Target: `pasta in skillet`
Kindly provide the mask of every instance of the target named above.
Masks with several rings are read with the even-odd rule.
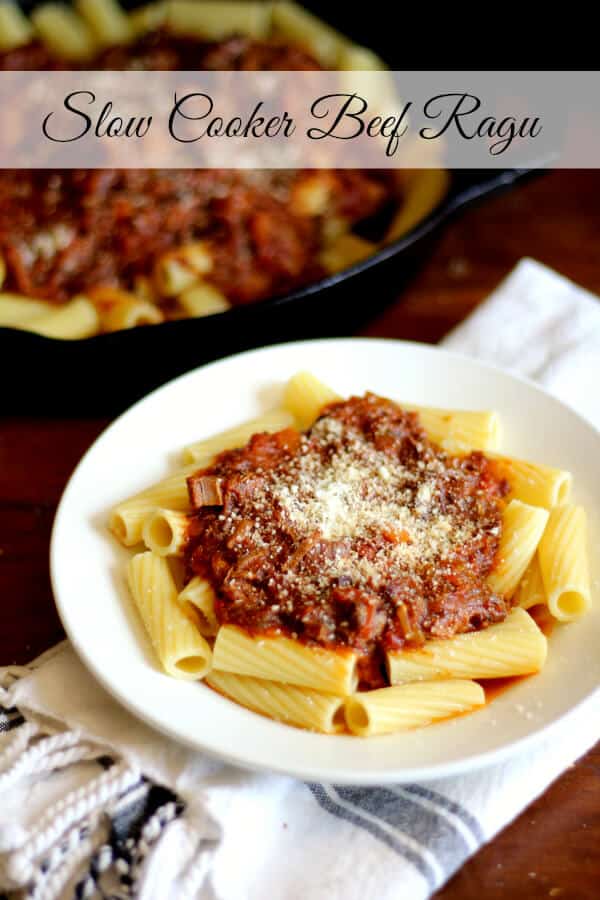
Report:
[[[449,174],[443,170],[297,169],[281,170],[104,170],[101,177],[92,170],[1,171],[0,181],[0,326],[24,329],[48,338],[75,339],[177,319],[216,315],[238,305],[281,296],[355,264],[409,231],[437,207],[449,188]],[[29,18],[12,1],[0,3],[0,71],[20,69],[177,70],[337,70],[341,88],[348,89],[360,71],[384,77],[392,103],[395,88],[383,62],[371,51],[356,45],[296,3],[280,0],[276,3],[229,0],[158,0],[127,13],[116,0],[76,0],[71,4],[49,0],[36,5]],[[365,223],[369,234],[355,233]],[[142,240],[127,240],[132,235],[144,235]]]

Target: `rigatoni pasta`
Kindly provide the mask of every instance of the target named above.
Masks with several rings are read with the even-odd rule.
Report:
[[[532,559],[540,542],[548,520],[548,512],[542,508],[529,505],[517,500],[510,500],[504,512],[503,523],[497,563],[489,578],[489,584],[496,593],[506,596],[512,596]]]
[[[284,405],[290,412],[301,429],[307,428],[314,422],[322,408],[326,405],[342,398],[309,372],[300,372],[290,378],[286,386],[284,394]]]
[[[542,605],[547,603],[547,598],[542,577],[538,554],[536,553],[532,559],[523,576],[519,584],[516,596],[517,604],[524,609],[529,609],[538,605]]]
[[[51,304],[44,301],[37,300],[10,293],[0,293],[0,326],[14,326],[18,327],[25,323],[53,312],[56,308]]]
[[[132,296],[112,305],[101,315],[102,328],[108,332],[132,328],[141,325],[157,324],[164,320],[164,316],[155,304],[139,298]]]
[[[178,302],[182,309],[190,316],[198,317],[210,315],[226,311],[232,306],[221,291],[207,283],[195,283],[190,287],[182,291],[178,297]]]
[[[591,603],[591,591],[587,550],[587,525],[585,511],[581,506],[565,505],[551,509],[548,523],[539,547],[539,562],[549,610],[556,619],[567,622],[580,617],[589,610]]]
[[[145,519],[142,533],[143,539],[148,549],[161,556],[179,556],[183,554],[187,539],[187,533],[189,525],[189,517],[184,513],[167,509],[157,509]]]
[[[446,410],[407,404],[403,404],[406,409],[417,412],[430,440],[440,444],[444,449],[454,453],[476,449],[490,451],[497,449],[501,438],[501,426],[498,414],[492,411],[480,411]]]
[[[162,666],[167,674],[185,680],[196,680],[205,676],[210,671],[212,654],[210,646],[177,601],[177,592],[174,580],[165,559],[151,552],[136,554],[129,563],[128,576],[131,594]]]
[[[27,43],[32,39],[33,33],[33,28],[31,24],[16,2],[9,2],[6,0],[0,4],[0,51],[12,50]]]
[[[309,648],[292,639],[281,637],[250,636],[238,628],[224,625],[219,629],[214,647],[215,669],[302,686],[344,697],[352,693],[357,686],[356,654],[351,651],[343,652],[332,652],[318,648]]]
[[[134,37],[129,17],[116,0],[75,0],[75,7],[90,28],[99,46],[106,47],[128,42]]]
[[[231,34],[240,33],[256,38],[267,37],[271,14],[271,4],[249,0],[229,0],[224,4],[218,0],[171,0],[168,6],[166,24],[169,31],[178,36],[202,38],[217,41]]]
[[[195,609],[198,617],[198,628],[205,637],[215,637],[219,629],[219,622],[215,610],[216,595],[212,585],[204,578],[200,576],[194,576],[178,595],[178,602],[185,607],[189,604]]]
[[[419,224],[429,212],[437,207],[447,193],[450,182],[450,173],[442,168],[428,168],[412,171],[404,170],[402,173],[404,177],[404,202],[395,214],[386,236],[386,241],[397,240],[403,237]]]
[[[46,337],[62,339],[79,339],[89,337],[97,333],[99,326],[99,315],[94,304],[85,297],[78,297],[63,306],[55,306],[35,316],[27,316],[26,323],[26,329]],[[14,327],[18,323],[12,323]]]
[[[467,712],[484,705],[485,697],[483,688],[473,680],[449,679],[441,682],[424,682],[393,686],[356,694],[345,701],[345,717],[348,728],[352,734],[366,737],[422,727],[441,719]]]
[[[572,483],[572,476],[570,472],[552,467],[508,457],[498,456],[498,462],[505,473],[511,487],[511,497],[532,505],[539,506],[549,509],[555,506],[565,504],[569,500]]]
[[[495,413],[404,407],[370,393],[346,400],[312,374],[301,371],[283,386],[281,408],[185,448],[188,467],[118,505],[111,514],[111,529],[127,547],[143,539],[149,550],[134,557],[128,570],[131,590],[163,668],[179,677],[200,678],[208,671],[207,684],[225,697],[280,722],[332,734],[342,731],[365,738],[421,727],[483,706],[486,680],[532,675],[543,669],[549,641],[529,609],[545,604],[554,618],[565,622],[582,614],[591,604],[584,510],[560,503],[572,483],[567,471],[481,451],[481,444],[497,445],[501,427]],[[183,564],[184,587],[176,586],[167,558],[178,557]]]
[[[336,733],[343,730],[344,714],[344,700],[339,696],[270,681],[213,670],[207,679],[209,685],[241,705],[281,722],[325,733]]]
[[[222,450],[235,448],[244,445],[253,434],[275,432],[295,425],[295,421],[292,411],[283,409],[276,409],[261,416],[222,432],[215,436],[198,441],[185,447],[183,451],[183,458],[186,463],[198,463],[197,467],[207,464]]]
[[[117,505],[112,511],[109,520],[109,528],[121,543],[126,546],[133,546],[142,540],[143,527],[147,519],[156,509],[161,508],[177,511],[185,511],[190,509],[189,493],[186,478],[197,470],[198,466],[194,463],[167,477],[150,488],[140,492]]]
[[[129,22],[131,31],[136,38],[158,29],[164,25],[167,15],[168,4],[167,0],[158,0],[135,8],[129,14]]]
[[[339,236],[329,243],[327,247],[320,253],[320,260],[327,272],[332,273],[341,271],[371,256],[375,251],[375,245],[370,241],[348,232]]]
[[[96,50],[96,43],[92,32],[82,18],[72,9],[62,3],[48,2],[36,8],[31,15],[33,25],[37,34],[50,50],[60,58],[77,62],[83,61],[90,58]]]
[[[177,249],[164,254],[156,263],[154,277],[159,292],[167,297],[177,296],[197,283],[198,279],[212,270],[213,260],[208,246],[204,242],[198,241],[193,243],[183,245]]]
[[[514,608],[503,622],[490,626],[484,630],[455,635],[452,639],[433,640],[427,641],[422,649],[389,652],[387,658],[390,680],[392,684],[424,680],[455,678],[479,679],[496,678],[529,674],[539,671],[545,662],[547,647],[546,638],[530,615],[524,609]]]

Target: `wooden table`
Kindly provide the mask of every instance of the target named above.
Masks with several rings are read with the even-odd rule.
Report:
[[[600,295],[600,170],[592,173],[555,172],[466,212],[449,225],[428,262],[398,302],[364,332],[370,335],[436,341],[481,301],[522,256],[531,255]],[[52,602],[48,572],[48,544],[55,507],[69,475],[78,459],[108,422],[99,420],[12,419],[0,422],[0,595],[3,615],[0,636],[0,665],[26,661],[59,640],[63,634]],[[567,772],[515,822],[471,860],[436,897],[440,900],[513,900],[559,897],[564,900],[600,898],[600,744]]]

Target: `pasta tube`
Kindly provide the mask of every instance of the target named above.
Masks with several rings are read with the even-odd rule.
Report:
[[[0,326],[27,328],[26,322],[56,310],[56,306],[47,302],[11,293],[0,293]]]
[[[499,456],[497,460],[501,469],[511,486],[511,497],[532,505],[548,508],[566,503],[569,499],[572,483],[572,475],[568,471],[507,457]]]
[[[52,310],[27,320],[22,327],[46,337],[58,339],[83,339],[98,333],[100,325],[99,315],[93,303],[85,297],[78,297],[61,306],[54,306]]]
[[[92,56],[96,48],[95,40],[91,31],[81,17],[73,10],[67,6],[60,3],[49,2],[38,7],[31,13],[31,19],[39,36],[49,49],[59,57],[75,61],[84,60]]]
[[[113,304],[101,315],[104,331],[116,331],[140,326],[160,323],[164,318],[160,309],[154,304],[138,298],[133,295]]]
[[[402,199],[392,222],[385,237],[385,242],[388,243],[401,238],[422,222],[432,212],[436,209],[447,193],[450,185],[450,176],[447,170],[439,168],[415,170],[404,186]]]
[[[519,584],[517,592],[517,603],[521,608],[528,609],[534,606],[546,603],[546,596],[540,568],[538,554],[536,553],[532,559]]]
[[[323,244],[327,244],[332,243],[336,240],[343,234],[347,233],[350,229],[350,223],[347,218],[339,215],[333,215],[323,220],[322,225],[322,238]]]
[[[422,682],[389,687],[355,694],[345,700],[345,717],[348,728],[353,734],[366,737],[425,726],[435,721],[466,712],[485,704],[485,695],[481,686],[473,680],[452,680]]]
[[[501,439],[501,423],[497,412],[479,411],[446,410],[402,403],[402,408],[419,414],[421,423],[430,440],[449,452],[454,453],[467,452],[475,449],[487,451],[496,449]]]
[[[504,511],[501,537],[496,565],[488,579],[488,583],[494,592],[509,597],[514,593],[538,546],[548,520],[548,511],[539,507],[527,505],[518,500],[510,500]]]
[[[211,687],[242,705],[248,708],[278,721],[325,733],[336,733],[343,729],[343,701],[340,697],[269,681],[217,671],[213,669],[206,681]]]
[[[165,22],[167,15],[167,4],[166,0],[158,0],[158,2],[150,3],[136,8],[129,13],[129,17],[130,27],[134,36],[138,37],[161,28]]]
[[[546,638],[532,618],[525,610],[517,607],[510,612],[505,621],[476,632],[455,635],[449,639],[439,639],[427,641],[422,649],[388,652],[387,659],[391,684],[425,680],[456,678],[479,679],[524,675],[539,671],[545,662],[547,647]]]
[[[204,439],[187,446],[182,450],[184,462],[196,462],[196,469],[207,467],[216,455],[225,450],[232,449],[242,446],[255,434],[263,432],[272,433],[294,426],[295,422],[291,413],[285,409],[276,409],[218,434],[210,438]]]
[[[344,43],[340,50],[337,62],[337,68],[342,71],[357,71],[361,72],[374,71],[384,71],[388,68],[381,58],[371,50],[362,46],[348,43]]]
[[[204,677],[211,668],[211,650],[208,643],[185,613],[177,600],[177,590],[167,562],[164,558],[150,552],[134,555],[128,566],[128,580],[133,599],[162,666],[169,675],[186,680],[196,680]]]
[[[141,300],[145,301],[149,303],[156,304],[158,296],[153,283],[150,277],[146,275],[137,275],[134,279],[134,283],[133,292],[134,296]]]
[[[352,651],[331,651],[306,646],[290,638],[251,636],[235,626],[225,625],[219,629],[214,647],[214,668],[220,670],[290,684],[304,686],[327,693],[343,696],[352,693],[357,684],[356,665],[356,654]]]
[[[229,309],[231,305],[227,299],[218,289],[207,283],[198,283],[189,288],[181,293],[178,298],[178,303],[187,314],[192,317],[201,317],[223,312]]]
[[[129,18],[116,0],[75,0],[75,6],[77,10],[90,27],[98,44],[104,47],[126,43],[134,37]]]
[[[192,243],[186,244],[161,256],[155,265],[154,276],[157,288],[160,293],[168,297],[178,295],[196,283],[199,277],[211,271],[213,264],[212,257],[205,242],[197,241]]]
[[[184,606],[190,604],[197,611],[199,631],[206,637],[212,637],[216,635],[219,629],[219,623],[214,609],[215,593],[211,585],[206,579],[195,575],[178,595],[178,602]]]
[[[142,537],[148,549],[161,556],[182,556],[186,545],[189,519],[185,513],[167,509],[158,509],[146,518],[143,528]]]
[[[345,269],[371,256],[377,249],[376,244],[349,232],[339,236],[321,251],[319,258],[322,265],[328,273],[334,273]]]
[[[193,463],[147,489],[123,501],[112,510],[109,521],[109,527],[120,542],[126,546],[133,546],[142,540],[143,527],[147,518],[158,508],[162,508],[179,511],[190,511],[190,504],[187,483],[187,477],[197,471],[198,466]]]
[[[319,415],[324,406],[341,399],[334,391],[309,372],[300,372],[290,378],[286,386],[284,396],[284,406],[293,416],[302,430],[309,427]]]
[[[579,617],[589,610],[591,603],[590,579],[587,552],[587,529],[585,511],[581,506],[566,505],[557,507],[551,510],[550,517],[539,547],[539,560],[541,573],[547,597],[548,608],[554,617],[561,621],[570,621]]]
[[[291,200],[292,209],[295,214],[305,216],[320,216],[325,214],[330,204],[332,193],[335,183],[332,173],[317,171],[312,173],[295,184],[292,189]]]
[[[16,2],[2,2],[0,5],[0,51],[8,51],[28,43],[33,38],[33,29],[31,24]]]
[[[220,40],[234,33],[240,33],[249,37],[260,38],[267,36],[270,22],[270,4],[262,2],[238,2],[238,0],[230,0],[226,3],[201,0],[171,0],[168,9],[167,27],[173,33],[179,36],[192,36],[212,40]]]

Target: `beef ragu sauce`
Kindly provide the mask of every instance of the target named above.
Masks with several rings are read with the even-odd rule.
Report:
[[[80,171],[36,170],[17,172],[0,171],[0,249],[8,269],[3,289],[62,302],[76,294],[100,285],[132,289],[136,275],[150,274],[158,255],[187,242],[200,239],[208,241],[214,263],[208,279],[233,303],[246,303],[288,292],[326,274],[317,260],[325,226],[322,217],[300,214],[293,204],[302,185],[315,174],[307,171],[155,170],[136,171],[114,170]],[[158,31],[130,46],[109,48],[87,63],[85,68],[150,70],[263,69],[282,70],[319,69],[318,63],[308,53],[294,47],[237,36],[214,44],[175,38]],[[391,183],[386,172],[330,171],[328,217],[339,217],[352,224],[368,219],[389,204]],[[0,54],[0,70],[75,68],[53,57],[42,45],[35,43]],[[164,301],[165,313],[174,315],[173,301]]]
[[[384,650],[420,645],[427,639],[480,629],[505,618],[511,603],[492,593],[486,582],[498,552],[507,482],[498,475],[493,462],[477,451],[461,458],[448,455],[427,439],[416,414],[403,411],[391,401],[369,394],[328,406],[306,435],[289,428],[276,434],[256,434],[244,448],[222,453],[212,466],[187,479],[193,510],[185,555],[188,578],[196,573],[208,579],[217,591],[216,612],[219,622],[236,625],[251,633],[286,636],[331,649],[350,647],[360,652],[359,671],[363,688],[384,685]]]

